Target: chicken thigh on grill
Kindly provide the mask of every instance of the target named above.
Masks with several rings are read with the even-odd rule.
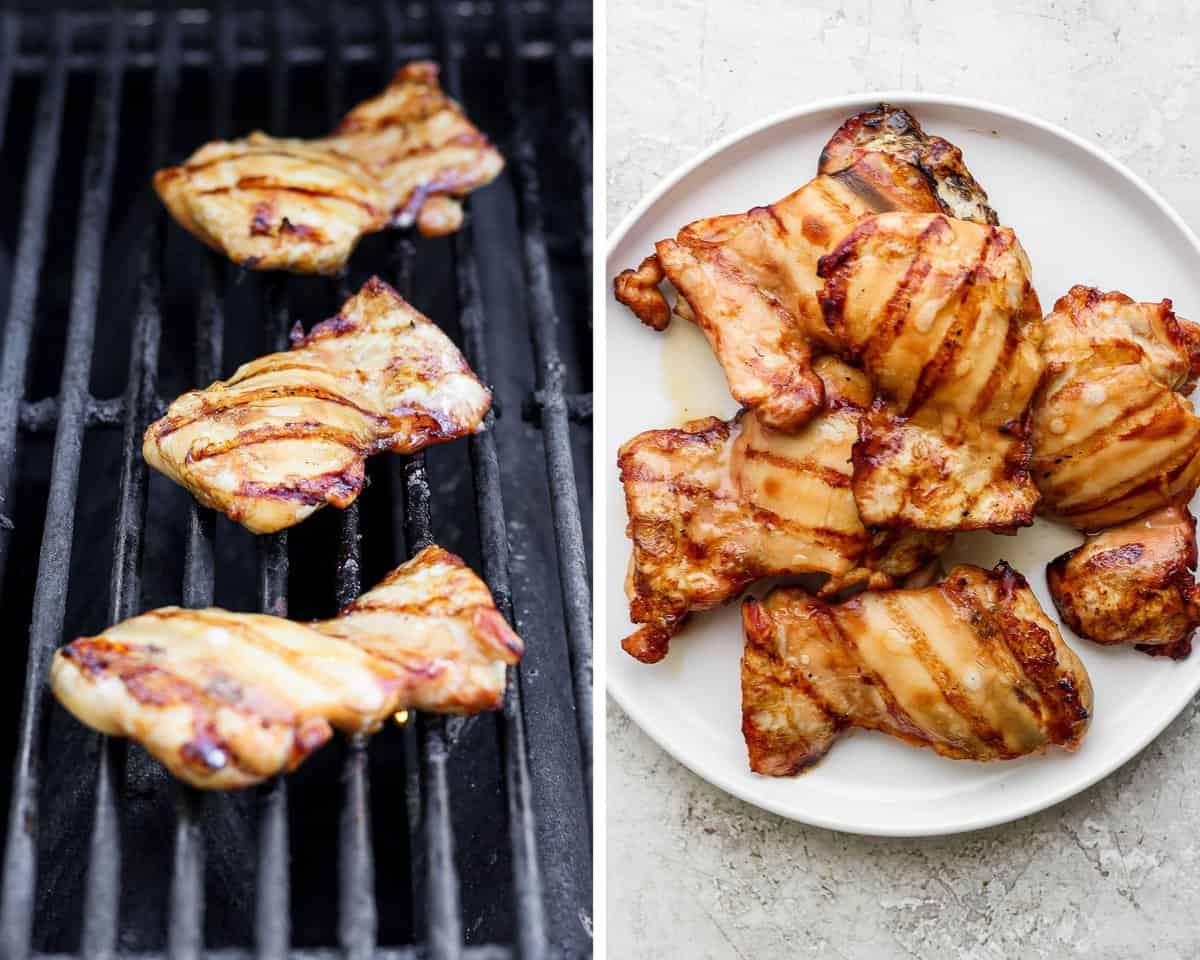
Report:
[[[198,239],[242,266],[253,269],[332,274],[342,268],[362,235],[415,222],[425,236],[457,231],[463,217],[457,198],[493,180],[503,168],[503,158],[439,86],[437,65],[415,61],[400,69],[383,93],[356,106],[329,137],[306,140],[279,138],[256,132],[240,140],[211,142],[198,149],[181,165],[158,171],[153,186],[175,219]]]
[[[774,776],[796,775],[820,761],[841,733],[855,727],[881,731],[916,746],[928,746],[944,757],[985,761],[1007,759],[1041,751],[1053,745],[1075,750],[1087,730],[1093,692],[1085,668],[1065,643],[1021,575],[1002,564],[992,571],[966,565],[955,567],[941,583],[922,589],[866,592],[840,605],[830,605],[797,588],[774,589],[764,600],[746,599],[742,607],[746,644],[742,665],[743,730],[753,771]]]
[[[356,499],[364,483],[365,457],[385,450],[409,454],[432,444],[480,431],[492,398],[448,337],[386,284],[374,277],[331,318],[315,326],[306,336],[296,335],[292,350],[266,356],[241,366],[230,379],[184,394],[145,432],[143,454],[148,463],[191,491],[204,504],[223,512],[255,533],[271,533],[296,524],[327,503],[344,508]]]
[[[56,698],[78,719],[102,733],[136,739],[178,778],[206,789],[244,787],[292,769],[328,740],[334,727],[348,733],[372,732],[396,710],[409,707],[465,714],[498,707],[504,694],[505,666],[519,661],[523,645],[498,612],[485,585],[456,556],[431,545],[332,620],[304,625],[278,617],[207,609],[160,608],[119,623],[98,636],[79,638],[55,653],[49,679]]]

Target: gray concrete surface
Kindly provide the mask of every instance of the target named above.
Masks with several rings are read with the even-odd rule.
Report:
[[[1194,704],[1145,752],[1103,783],[1053,810],[1008,826],[956,838],[894,841],[849,837],[795,824],[761,812],[710,787],[662,753],[610,700],[608,722],[608,956],[629,960],[648,958],[1026,958],[1087,956],[1096,960],[1200,958],[1200,852],[1196,840],[1200,809],[1200,726]],[[1097,142],[1148,179],[1192,224],[1200,229],[1200,5],[1076,0],[1008,3],[953,0],[824,3],[721,0],[608,0],[608,221],[610,228],[661,177],[712,141],[769,113],[808,100],[873,89],[904,88],[978,96],[1034,112]]]

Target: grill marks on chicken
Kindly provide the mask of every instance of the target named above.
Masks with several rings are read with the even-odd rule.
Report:
[[[387,577],[377,586],[343,609],[336,618],[312,624],[313,629],[357,646],[375,659],[396,666],[407,679],[399,706],[433,712],[470,713],[499,708],[504,690],[506,665],[517,663],[524,649],[521,641],[497,610],[487,586],[455,555],[432,545]]]
[[[920,567],[948,546],[949,537],[904,534],[873,537],[861,523],[851,490],[850,451],[857,435],[857,423],[871,391],[862,373],[826,356],[816,362],[827,409],[798,433],[788,435],[764,426],[757,412],[745,412],[729,422],[710,417],[675,429],[644,432],[623,445],[617,458],[625,491],[633,553],[627,582],[631,619],[642,626],[622,643],[626,651],[644,662],[658,661],[690,612],[710,608],[735,598],[751,581],[765,576],[811,573],[831,574],[830,590],[867,581],[881,586]]]
[[[503,170],[503,159],[457,104],[442,92],[435,63],[414,62],[400,69],[383,93],[353,108],[330,137],[307,140],[276,138],[256,131],[244,139],[206,143],[181,165],[157,172],[154,187],[178,223],[209,246],[250,269],[327,274],[339,271],[362,236],[392,226],[417,225],[424,235],[440,235],[457,230],[463,220],[461,207],[455,199],[491,181]]]
[[[1193,578],[1197,563],[1196,520],[1184,506],[1170,506],[1106,530],[1057,558],[1047,566],[1047,582],[1054,602],[1064,620],[1078,635],[1102,644],[1135,644],[1143,652],[1180,659],[1190,654],[1193,634],[1200,621],[1200,589]]]
[[[966,168],[960,149],[942,138],[926,134],[915,117],[903,109],[881,103],[877,108],[860,113],[847,119],[826,145],[820,156],[819,172],[824,174],[847,168],[868,152],[884,153],[913,165],[930,181],[943,212],[952,217],[990,225],[999,224],[997,213],[988,205],[987,194]]]
[[[256,533],[274,532],[296,524],[328,502],[342,509],[355,500],[363,487],[366,456],[388,450],[402,454],[479,431],[492,399],[449,338],[380,279],[374,277],[333,316],[303,336],[296,334],[292,350],[262,357],[240,367],[230,379],[181,395],[145,433],[143,452],[148,463],[191,491],[205,505],[223,512]]]
[[[967,565],[955,567],[941,584],[917,590],[866,592],[839,606],[829,605],[796,588],[775,589],[763,600],[747,599],[742,607],[746,644],[742,665],[743,727],[752,770],[772,776],[792,776],[819,762],[842,732],[854,727],[881,731],[916,746],[927,746],[944,757],[985,761],[1014,758],[1056,746],[1075,750],[1087,730],[1093,694],[1086,669],[1064,642],[1021,576],[1003,564],[990,571]]]
[[[1076,286],[1056,302],[1053,312],[1045,318],[1042,348],[1047,373],[1035,405],[1033,423],[1034,454],[1032,468],[1042,495],[1042,511],[1083,531],[1096,531],[1165,505],[1188,502],[1200,483],[1200,421],[1186,397],[1200,373],[1200,326],[1175,317],[1169,299],[1157,304],[1137,303],[1123,294]]]
[[[776,204],[737,214],[695,221],[683,228],[675,238],[658,242],[655,257],[616,278],[616,296],[655,329],[664,329],[670,313],[657,283],[665,274],[679,294],[676,310],[702,328],[723,368],[731,393],[742,405],[755,410],[764,425],[783,430],[796,430],[822,408],[821,382],[812,369],[813,350],[831,350],[838,345],[824,322],[819,301],[818,261],[860,218],[882,210],[907,209],[934,211],[939,209],[929,185],[915,168],[880,154],[867,154],[845,170],[817,178]]]
[[[1005,529],[1031,524],[1039,493],[1028,471],[1031,449],[1029,410],[1043,367],[1038,350],[1040,310],[1023,251],[1011,230],[933,215],[893,213],[865,219],[819,264],[825,320],[847,356],[866,371],[878,395],[862,426],[854,454],[854,495],[866,525],[941,530]]]
[[[485,585],[454,555],[431,545],[331,621],[303,624],[272,616],[165,607],[127,620],[94,637],[79,638],[54,654],[49,680],[56,698],[79,720],[103,733],[138,740],[177,777],[203,789],[246,787],[294,768],[331,737],[333,727],[348,733],[373,732],[392,712],[405,707],[461,713],[498,708],[504,693],[504,666],[518,661],[523,645],[496,610]]]

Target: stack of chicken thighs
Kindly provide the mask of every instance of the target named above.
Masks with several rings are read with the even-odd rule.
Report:
[[[729,421],[711,418],[635,435],[618,452],[633,551],[626,584],[634,632],[622,642],[627,653],[648,664],[661,659],[691,613],[732,601],[760,577],[826,575],[743,600],[742,714],[750,767],[762,775],[793,775],[817,763],[845,729],[874,729],[955,759],[994,760],[1080,745],[1093,709],[1087,672],[1020,573],[1003,562],[990,571],[964,563],[944,572],[939,558],[959,531],[1015,532],[1041,515],[1089,535],[1083,545],[1049,562],[1046,578],[1062,619],[1079,637],[1175,658],[1187,657],[1200,614],[1194,518],[1186,506],[1200,484],[1200,421],[1187,397],[1200,373],[1200,326],[1175,316],[1170,300],[1141,304],[1120,293],[1074,285],[1044,315],[1020,241],[991,207],[956,146],[926,133],[908,112],[884,105],[845,120],[821,153],[817,177],[773,205],[692,222],[615,280],[616,297],[656,331],[678,317],[702,329],[742,410]]]

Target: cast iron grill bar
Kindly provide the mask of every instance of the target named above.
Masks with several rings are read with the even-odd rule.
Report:
[[[562,99],[566,119],[568,144],[578,170],[581,194],[581,226],[579,241],[584,261],[585,276],[592,277],[592,142],[590,126],[579,97],[578,85],[570,51],[571,42],[565,4],[556,4],[554,12],[555,49],[554,63],[557,85]],[[592,319],[589,311],[589,326]]]
[[[571,445],[569,416],[564,396],[565,369],[556,340],[560,323],[553,293],[533,141],[527,129],[527,112],[524,107],[523,65],[517,55],[520,34],[519,11],[514,3],[506,0],[503,6],[503,38],[507,55],[508,97],[512,127],[510,165],[517,190],[525,272],[530,296],[533,345],[537,360],[539,389],[543,397],[541,412],[553,522],[562,581],[562,598],[567,622],[579,735],[583,748],[587,799],[590,808],[592,779],[592,702],[591,597]]]
[[[514,889],[519,955],[527,960],[539,960],[548,954],[542,878],[537,850],[525,726],[518,667],[510,669],[500,721],[501,741],[503,745],[505,787],[513,861]],[[503,617],[514,624],[512,594],[508,571],[508,544],[501,488],[501,476],[494,435],[489,431],[470,439],[470,457],[475,485],[484,577]],[[456,276],[464,352],[473,369],[487,382],[487,358],[483,332],[484,326],[470,236],[471,227],[467,224],[454,239]]]
[[[288,868],[287,786],[284,778],[277,776],[258,790],[258,867],[256,881],[256,941],[258,956],[262,958],[286,958],[290,937],[290,881]],[[287,616],[287,587],[289,564],[287,532],[258,539],[260,557],[259,586],[261,612],[283,617]],[[287,348],[289,315],[285,300],[282,277],[270,277],[265,286],[268,352]]]
[[[374,894],[373,852],[371,848],[367,739],[362,733],[347,737],[347,755],[343,772],[344,797],[340,820],[339,883],[339,939],[349,960],[364,960],[372,955],[376,944],[377,921]],[[361,548],[359,522],[359,505],[355,501],[343,513],[336,576],[336,594],[339,608],[353,601],[361,592]]]
[[[339,902],[338,925],[339,939],[348,960],[367,960],[375,951],[377,936],[377,913],[374,892],[374,866],[371,834],[368,756],[368,738],[363,734],[354,734],[346,738],[346,758],[342,776],[344,793],[339,826]],[[336,571],[336,597],[339,608],[354,601],[362,591],[360,506],[357,500],[345,510],[341,519],[339,554]],[[326,95],[327,125],[331,130],[337,123],[344,107],[344,82],[340,46],[340,4],[333,2],[327,7],[326,30]],[[344,301],[351,294],[344,274],[333,281],[340,300]]]
[[[323,45],[301,43],[291,48],[287,58],[288,66],[309,66],[325,62],[325,50]],[[15,73],[19,75],[40,74],[47,69],[48,56],[43,53],[22,53],[15,58]],[[376,45],[371,43],[348,43],[343,50],[343,59],[348,64],[371,62],[378,58]],[[522,44],[519,57],[525,62],[542,62],[554,57],[554,46],[542,40]],[[396,46],[396,53],[404,60],[425,59],[436,56],[438,52],[433,44],[406,42]],[[103,58],[88,52],[78,52],[68,57],[65,65],[71,73],[93,71]],[[214,62],[211,53],[205,50],[185,49],[180,56],[180,64],[185,67],[209,67]],[[244,66],[262,66],[270,61],[269,49],[252,45],[243,48],[240,59]],[[131,69],[153,68],[156,54],[148,52],[133,52],[128,58],[127,67]],[[490,43],[477,48],[459,51],[491,60],[501,60],[502,52],[498,44]],[[574,41],[571,46],[571,56],[576,59],[591,59],[593,46],[587,41]]]
[[[290,894],[287,784],[283,777],[276,777],[258,790],[257,857],[255,924],[257,955],[262,960],[285,960],[290,942]],[[287,532],[259,538],[260,564],[260,610],[280,617],[287,615],[287,588],[289,564]],[[279,135],[286,129],[288,114],[287,21],[282,0],[274,0],[271,10],[270,113],[271,130]],[[286,281],[282,276],[272,275],[265,279],[264,288],[267,352],[281,351],[288,346],[289,314],[286,299]]]
[[[5,958],[22,958],[29,954],[36,875],[38,759],[45,677],[51,655],[62,637],[85,421],[85,411],[103,261],[104,240],[108,222],[115,165],[122,76],[123,18],[113,18],[109,24],[105,67],[98,81],[86,151],[65,355],[59,394],[60,421],[53,449],[50,484],[35,589],[8,837],[5,853],[3,903],[0,912],[0,935]],[[62,19],[56,26],[69,31]]]
[[[205,846],[199,824],[200,794],[196,789],[179,782],[176,786],[176,817],[172,879],[168,908],[168,952],[173,960],[191,960],[200,956],[203,936]],[[222,362],[224,315],[218,289],[223,278],[223,263],[214,252],[206,254],[196,320],[194,383],[207,385],[220,375]],[[214,553],[215,514],[191,500],[186,541],[182,603],[185,607],[194,608],[212,605],[215,582]],[[236,63],[227,5],[223,3],[212,23],[214,53],[212,77],[212,116],[215,135],[226,135],[231,122],[233,73]]]
[[[18,425],[20,430],[30,433],[46,433],[55,431],[59,418],[59,405],[57,397],[48,397],[38,401],[23,401],[20,406]],[[124,426],[127,412],[126,397],[124,395],[101,400],[89,396],[85,401],[85,424],[87,428]]]
[[[542,878],[537,849],[520,678],[521,666],[509,670],[499,727],[504,763],[504,778],[512,853],[518,954],[527,960],[541,960],[548,952]],[[484,577],[501,613],[510,624],[515,623],[509,574],[509,552],[497,444],[492,430],[470,437],[469,451],[476,494]],[[472,242],[472,227],[469,219],[453,239],[457,297],[465,358],[483,382],[490,382],[483,312]],[[438,8],[438,24],[441,34],[446,89],[451,96],[462,101],[463,95],[460,61],[455,52],[453,20]]]
[[[586,393],[567,393],[563,395],[563,402],[566,407],[568,417],[571,421],[579,423],[590,423],[593,416],[593,397],[592,392]],[[541,409],[549,401],[544,391],[536,390],[525,406],[523,415],[530,420],[540,423]]]
[[[423,713],[418,718],[418,737],[420,748],[420,780],[422,791],[422,816],[425,869],[424,883],[427,901],[426,932],[430,956],[436,960],[451,960],[460,956],[462,949],[462,931],[457,872],[454,855],[447,767],[449,756],[445,717]],[[406,539],[410,556],[433,543],[431,516],[431,499],[424,454],[418,452],[407,459],[403,466],[405,496],[404,501]]]
[[[70,32],[66,16],[61,13],[55,16],[52,41],[53,61],[42,86],[30,150],[19,232],[19,239],[5,329],[6,334],[0,359],[0,584],[4,579],[7,554],[11,542],[13,523],[7,515],[12,508],[13,479],[17,454],[17,418],[21,401],[25,393],[40,274],[43,265],[55,170],[57,165],[66,88],[65,60],[70,48]]]
[[[498,945],[464,946],[463,960],[514,960],[515,955],[509,947]],[[378,947],[372,955],[374,960],[426,960],[428,955],[423,946]],[[327,948],[299,948],[291,951],[287,956],[293,960],[344,960],[344,955],[339,949]],[[246,948],[222,948],[206,951],[204,960],[252,960],[254,953]],[[167,960],[168,955],[161,952],[120,953],[117,960]],[[59,953],[37,953],[32,955],[32,960],[76,960],[75,955]]]
[[[157,370],[161,332],[159,259],[165,225],[162,212],[155,210],[151,216],[151,230],[143,253],[138,292],[138,309],[132,334],[127,388],[121,403],[123,438],[119,504],[114,534],[113,578],[108,621],[114,624],[133,615],[138,605],[146,502],[146,466],[140,452],[141,434],[155,405]],[[97,768],[96,792],[83,917],[82,948],[84,956],[106,960],[115,952],[119,915],[121,852],[116,796],[123,779],[126,744],[101,735]],[[160,21],[150,152],[150,169],[157,169],[165,158],[177,77],[178,21],[172,16]]]
[[[422,912],[429,956],[434,960],[452,960],[462,956],[463,944],[459,880],[454,854],[450,795],[447,768],[449,756],[445,717],[423,714],[415,717],[415,733],[406,738],[406,743],[419,745],[419,774],[405,786],[410,790],[417,788],[420,796],[409,799],[420,811],[420,824],[409,834],[423,846],[419,859],[423,860],[425,908]],[[431,518],[431,495],[423,453],[417,453],[403,461],[404,497],[404,532],[409,557],[434,542]],[[410,299],[415,248],[407,237],[400,234],[393,245],[396,279],[401,295]],[[388,83],[400,65],[395,56],[398,21],[393,2],[385,5],[384,37],[388,47],[383,63]]]
[[[427,940],[428,918],[424,898],[427,855],[422,834],[424,822],[422,816],[421,772],[417,715],[410,710],[402,732],[404,758],[404,798],[409,848],[414,938],[418,942]],[[407,555],[406,509],[395,506],[404,490],[405,458],[391,457],[387,462],[393,508],[390,512],[392,542],[395,548],[394,559],[398,562]],[[395,231],[391,250],[395,287],[402,297],[412,300],[412,279],[416,250],[406,231]],[[388,2],[380,5],[385,17],[384,32],[386,37],[394,37],[398,28],[393,4]],[[395,60],[387,60],[385,51],[385,64],[391,76],[399,66]],[[392,41],[386,49],[394,50],[396,45]]]
[[[0,15],[0,147],[3,146],[7,125],[4,121],[7,117],[11,88],[13,69],[17,54],[19,41],[19,19],[13,11],[6,11]]]
[[[287,785],[284,777],[276,777],[258,790],[258,833],[255,920],[257,956],[268,960],[287,957],[290,938],[290,884],[288,861]],[[287,616],[288,547],[286,531],[260,540],[260,607],[262,612],[280,616]]]

